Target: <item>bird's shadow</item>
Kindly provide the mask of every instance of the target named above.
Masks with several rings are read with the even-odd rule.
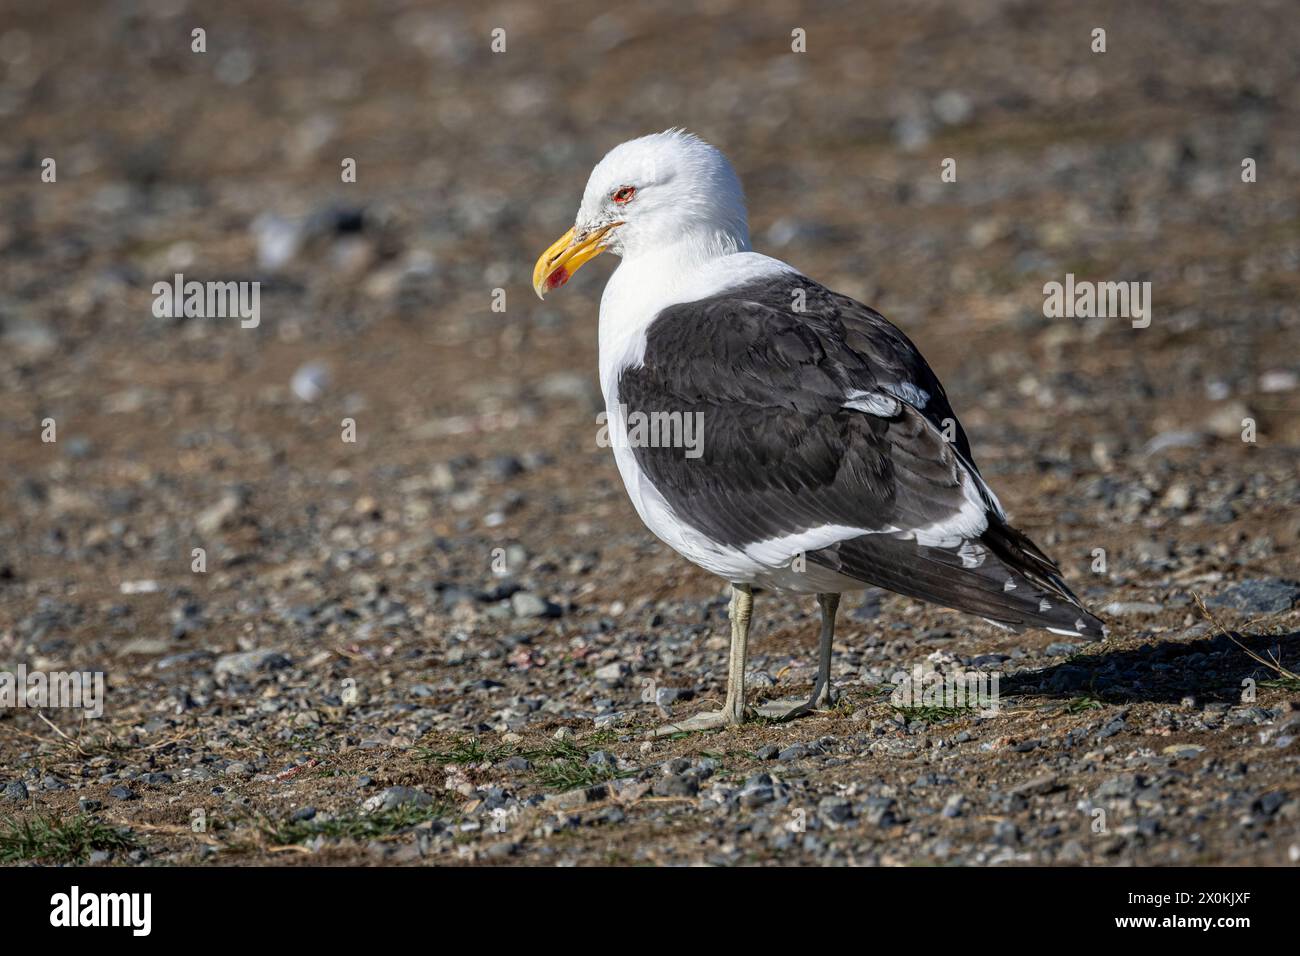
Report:
[[[1085,652],[1041,670],[1004,675],[1000,681],[1000,693],[1005,696],[1040,696],[1060,698],[1087,698],[1107,703],[1161,702],[1174,704],[1191,695],[1201,702],[1241,703],[1243,691],[1279,678],[1280,674],[1255,660],[1223,634],[1209,634],[1204,637],[1185,641],[1158,641],[1130,649],[1107,651],[1103,644],[1098,650]],[[1300,653],[1300,630],[1280,635],[1236,633],[1237,639],[1266,660],[1275,659],[1294,673]]]

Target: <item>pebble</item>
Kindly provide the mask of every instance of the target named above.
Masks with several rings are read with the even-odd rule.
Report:
[[[1160,613],[1164,610],[1164,606],[1153,602],[1127,601],[1112,601],[1102,606],[1100,610],[1101,617],[1109,617],[1147,615]]]
[[[1280,613],[1290,610],[1300,602],[1300,583],[1279,578],[1247,579],[1234,585],[1206,601],[1208,607],[1225,607],[1249,613],[1262,614]]]
[[[370,813],[392,810],[409,805],[419,807],[427,807],[433,805],[433,798],[427,793],[419,789],[407,786],[392,786],[365,800],[362,805],[363,810]]]
[[[532,592],[524,591],[518,591],[511,595],[510,599],[511,607],[515,617],[523,619],[546,618],[556,618],[561,616],[562,610],[559,605],[553,603]]]
[[[304,402],[316,402],[324,395],[329,386],[331,377],[328,366],[324,362],[314,361],[300,366],[294,373],[291,379],[290,386],[292,392],[298,399]]]
[[[240,496],[233,494],[226,494],[212,505],[200,512],[195,520],[195,526],[202,535],[213,535],[232,524],[234,519],[240,512],[243,506]]]
[[[246,678],[263,675],[273,671],[290,667],[290,661],[282,652],[271,650],[253,650],[223,655],[217,659],[214,669],[214,676],[218,683],[222,684],[236,678]]]
[[[630,668],[626,663],[619,661],[602,666],[593,673],[596,679],[613,684],[620,684],[630,672]]]
[[[19,802],[27,800],[29,796],[28,787],[20,780],[11,780],[5,784],[3,794],[6,800],[13,802]]]

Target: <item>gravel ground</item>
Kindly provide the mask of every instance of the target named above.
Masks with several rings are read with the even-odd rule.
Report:
[[[1282,864],[1300,862],[1300,682],[1263,662],[1300,658],[1300,82],[1300,23],[1285,4],[909,4],[565,4],[563,16],[521,4],[199,4],[70,4],[56,20],[38,3],[10,3],[0,31],[0,491],[0,669],[104,671],[104,716],[0,708],[0,862],[74,859],[125,864]],[[973,619],[880,592],[846,598],[832,671],[843,695],[835,710],[801,720],[648,741],[647,729],[721,699],[727,647],[725,586],[668,551],[640,526],[596,431],[595,311],[608,264],[602,259],[542,306],[528,289],[533,259],[570,223],[589,168],[607,148],[630,136],[681,124],[728,152],[748,189],[756,246],[881,309],[915,339],[941,377],[1012,520],[1059,560],[1079,594],[1112,625],[1104,643],[1004,633]],[[749,676],[760,698],[796,694],[812,685],[817,619],[813,601],[758,594]],[[1043,285],[1065,276],[1153,283],[1153,322],[1043,317]],[[262,320],[157,318],[151,287],[178,272],[202,280],[260,280]],[[1000,675],[998,710],[894,705],[890,688],[917,665]],[[207,53],[190,52],[193,27],[206,28]],[[1107,53],[1089,50],[1096,26],[1107,28]],[[946,157],[957,159],[957,183],[939,181]],[[806,30],[807,53],[789,51],[794,28]],[[357,182],[340,182],[343,159],[356,159]],[[1257,181],[1241,181],[1242,158],[1257,160]],[[57,160],[57,182],[40,181],[45,157]]]

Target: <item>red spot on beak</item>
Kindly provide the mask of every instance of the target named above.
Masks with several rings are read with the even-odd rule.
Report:
[[[559,267],[547,277],[545,285],[548,292],[561,286],[567,282],[570,277],[570,275],[564,267]]]

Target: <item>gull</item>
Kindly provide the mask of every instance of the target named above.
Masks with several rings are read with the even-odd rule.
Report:
[[[745,673],[754,588],[816,596],[821,615],[817,676],[810,697],[769,702],[756,713],[781,719],[827,708],[836,700],[830,674],[836,615],[842,593],[877,587],[968,613],[1007,629],[1044,628],[1056,634],[1100,640],[1106,629],[1071,592],[1055,563],[1008,521],[1002,506],[975,464],[971,446],[936,375],[907,336],[875,310],[819,284],[789,264],[751,250],[746,207],[738,177],[721,152],[692,134],[676,129],[627,141],[611,150],[590,174],[573,226],[539,256],[532,281],[539,297],[565,284],[584,264],[607,250],[622,258],[603,291],[599,316],[599,370],[610,442],[627,494],[646,527],[683,557],[731,583],[728,689],[723,707],[659,728],[661,734],[739,725],[754,715],[746,703]],[[681,422],[699,422],[698,447],[660,440]]]

